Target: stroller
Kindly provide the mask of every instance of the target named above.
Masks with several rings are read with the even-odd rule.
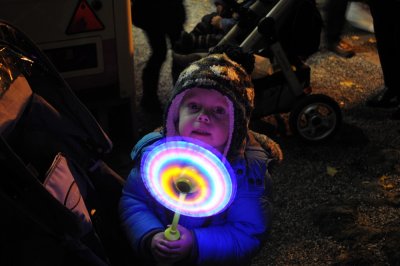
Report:
[[[0,166],[1,170],[0,187],[0,205],[2,210],[0,248],[1,252],[0,265],[132,265],[129,245],[120,227],[117,210],[124,180],[101,159],[112,149],[112,143],[86,108],[78,99],[50,62],[26,35],[12,25],[4,21],[0,21]]]
[[[234,45],[239,46],[246,52],[252,53],[256,56],[269,60],[270,73],[259,78],[253,78],[255,89],[255,107],[252,117],[252,122],[273,114],[289,113],[289,127],[293,134],[310,143],[317,143],[325,141],[333,137],[341,125],[342,117],[339,105],[329,96],[321,94],[311,94],[312,90],[310,84],[311,71],[309,66],[304,63],[305,59],[318,50],[320,42],[320,36],[322,24],[322,20],[314,0],[258,0],[246,10],[240,9],[241,19],[221,40],[217,45]],[[177,77],[176,73],[180,71],[191,62],[200,58],[206,54],[194,53],[187,61],[175,62],[179,55],[173,55],[173,77]]]

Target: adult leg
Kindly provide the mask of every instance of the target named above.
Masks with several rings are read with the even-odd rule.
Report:
[[[167,49],[166,36],[163,32],[158,29],[154,28],[145,32],[151,49],[151,54],[149,59],[146,64],[145,69],[144,67],[142,76],[143,88],[143,96],[141,102],[142,107],[147,111],[159,112],[162,110],[160,101],[159,100],[157,92],[158,92],[158,86],[160,73],[162,65],[166,58]]]
[[[393,107],[399,103],[400,97],[400,82],[397,76],[397,72],[395,67],[400,59],[400,52],[399,48],[400,43],[399,20],[398,16],[400,11],[399,9],[400,4],[394,0],[387,0],[383,1],[377,0],[370,0],[370,8],[373,19],[375,35],[377,42],[377,46],[384,82],[384,88],[381,94],[366,103],[372,107]]]
[[[383,1],[375,0],[371,2],[371,13],[373,17],[374,23],[375,34],[377,42],[377,47],[385,84],[389,91],[393,91],[393,94],[399,95],[400,91],[399,80],[396,67],[392,67],[399,63],[400,56],[399,55],[400,51],[399,32],[399,17],[398,3],[396,8],[395,0],[387,0]]]
[[[327,0],[325,4],[325,9],[324,7],[325,14],[326,36],[326,40],[331,43],[338,42],[340,41],[342,32],[345,22],[345,14],[347,6],[348,0]]]
[[[325,15],[325,37],[327,49],[343,57],[351,57],[355,54],[351,47],[347,44],[341,41],[341,37],[344,26],[346,21],[345,17],[348,1],[349,0],[327,0],[324,7]]]

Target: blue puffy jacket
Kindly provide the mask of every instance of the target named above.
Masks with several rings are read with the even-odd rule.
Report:
[[[270,188],[268,166],[273,156],[253,138],[259,134],[251,134],[251,138],[247,142],[245,152],[243,157],[230,162],[237,179],[237,191],[236,196],[231,205],[223,212],[215,216],[203,218],[181,216],[179,223],[193,232],[196,241],[191,260],[181,265],[238,265],[242,266],[250,264],[252,258],[260,248],[266,236],[269,225],[269,214],[270,206],[267,195]],[[157,140],[163,137],[161,133],[153,132],[141,139],[134,148],[131,155],[135,165],[126,182],[120,204],[120,211],[122,222],[134,250],[138,254],[146,253],[145,241],[146,237],[158,232],[165,230],[166,226],[172,222],[173,213],[158,203],[149,193],[145,187],[140,174],[140,159],[144,151]]]

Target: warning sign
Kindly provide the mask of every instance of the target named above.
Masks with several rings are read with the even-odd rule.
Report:
[[[81,0],[78,4],[73,16],[66,31],[67,34],[73,34],[85,32],[102,30],[104,29],[104,25],[96,15],[89,5],[86,0]]]

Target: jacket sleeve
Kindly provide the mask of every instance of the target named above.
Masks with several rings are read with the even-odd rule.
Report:
[[[238,21],[236,19],[232,18],[222,18],[221,21],[221,27],[223,32],[226,33],[236,24],[237,24]]]
[[[144,238],[149,235],[153,234],[155,232],[162,231],[164,227],[154,213],[151,207],[154,203],[142,180],[140,172],[140,159],[145,145],[149,143],[147,138],[147,142],[140,141],[133,150],[132,157],[134,160],[134,166],[129,175],[123,190],[119,208],[120,216],[123,227],[132,246],[135,252],[142,255],[144,251]]]
[[[252,139],[260,144],[269,154],[270,159],[271,159],[279,163],[283,162],[283,153],[280,147],[280,145],[266,135],[258,133],[254,131],[250,131],[250,135]]]
[[[264,161],[266,154],[262,148],[258,146],[253,153],[255,157],[261,156],[263,159],[253,163],[248,170],[243,166],[236,168],[236,172],[238,187],[235,199],[227,211],[222,215],[226,215],[225,219],[212,219],[217,222],[211,224],[209,227],[199,228],[193,230],[197,240],[198,248],[198,265],[245,265],[250,264],[251,260],[259,250],[266,236],[267,232],[269,216],[269,204],[265,200],[265,180],[264,175],[266,171],[266,165]]]

